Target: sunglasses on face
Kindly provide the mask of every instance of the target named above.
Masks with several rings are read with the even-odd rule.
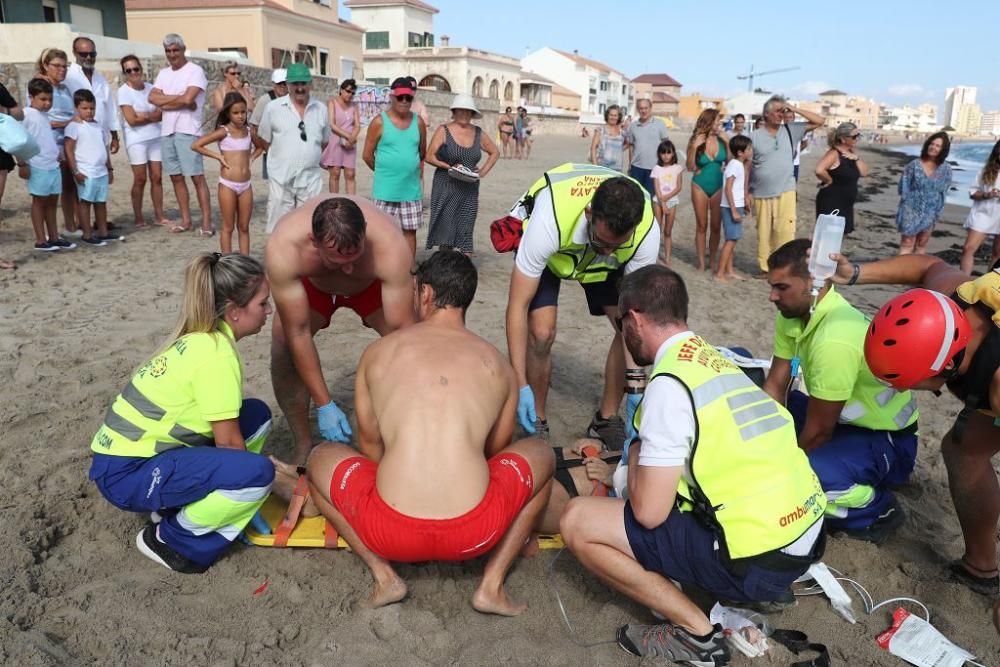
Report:
[[[95,58],[98,52],[94,51],[79,51],[75,53],[81,58]]]
[[[344,92],[350,95],[354,95],[356,92],[356,90],[354,89],[344,89],[343,93]]]
[[[409,103],[413,101],[413,95],[399,95],[394,98],[398,101],[402,103]]]
[[[298,125],[298,129],[300,130],[300,139],[303,141],[307,141],[307,136],[305,130],[305,125],[304,121],[300,121]]]
[[[232,75],[237,76],[241,74],[241,72],[239,71],[231,71],[227,72],[228,75]]]
[[[132,68],[126,68],[123,70],[126,74],[141,73],[142,73],[142,68],[140,67],[136,67]]]
[[[849,135],[849,138],[854,139],[856,140],[860,138],[861,135],[859,134],[853,134]]]

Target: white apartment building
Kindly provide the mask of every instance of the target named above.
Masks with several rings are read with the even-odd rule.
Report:
[[[625,74],[603,63],[581,56],[575,51],[571,53],[548,47],[544,47],[525,56],[520,62],[524,70],[537,73],[572,91],[580,96],[580,106],[581,122],[603,122],[603,114],[607,107],[614,104],[631,109],[633,97],[630,80]]]
[[[995,137],[1000,136],[1000,111],[990,111],[982,114],[979,131],[980,135],[987,135]]]
[[[906,131],[924,133],[933,132],[941,129],[941,123],[938,122],[936,106],[930,103],[914,107],[907,105],[891,108],[886,111],[884,123],[882,129],[894,131]]]
[[[963,105],[976,103],[977,88],[973,86],[965,86],[961,85],[946,89],[943,124],[956,128],[958,127],[960,113]]]

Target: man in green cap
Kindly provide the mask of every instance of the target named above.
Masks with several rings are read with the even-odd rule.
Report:
[[[259,137],[268,144],[268,174],[269,191],[267,233],[272,232],[279,219],[311,198],[322,193],[326,174],[320,166],[322,151],[330,139],[330,128],[326,106],[310,97],[312,75],[304,63],[293,63],[287,69],[286,75],[288,95],[274,100],[265,110],[258,132]]]

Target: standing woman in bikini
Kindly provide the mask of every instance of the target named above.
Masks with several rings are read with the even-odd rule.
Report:
[[[197,139],[192,145],[193,150],[206,157],[220,161],[221,167],[218,190],[222,221],[222,228],[220,236],[220,248],[223,253],[232,253],[232,236],[234,227],[238,227],[239,233],[238,239],[240,253],[246,255],[250,253],[249,223],[253,205],[250,168],[251,162],[264,152],[264,143],[250,132],[247,123],[247,103],[239,92],[229,92],[225,98],[217,120],[217,129],[211,133]],[[205,146],[218,141],[219,153],[208,150]],[[251,144],[256,148],[251,153]]]
[[[498,124],[498,128],[502,145],[502,157],[506,159],[510,159],[510,144],[514,131],[514,120],[511,114],[512,108],[508,106],[500,117]]]
[[[693,172],[691,191],[692,201],[696,219],[695,243],[699,270],[706,270],[705,255],[706,229],[709,233],[709,267],[714,270],[720,241],[721,223],[721,200],[723,188],[723,168],[727,159],[727,139],[722,128],[722,119],[718,109],[705,109],[698,118],[687,149],[687,169]]]

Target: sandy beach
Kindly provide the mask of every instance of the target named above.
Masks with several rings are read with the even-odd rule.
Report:
[[[555,551],[518,561],[507,582],[512,597],[529,602],[528,612],[511,619],[480,615],[469,606],[483,563],[402,565],[398,570],[411,587],[405,602],[374,611],[358,608],[372,581],[362,563],[349,552],[257,548],[238,544],[204,576],[179,576],[149,562],[132,544],[146,518],[113,509],[87,478],[91,439],[108,406],[133,369],[150,355],[170,331],[179,306],[183,267],[194,252],[218,249],[218,241],[156,229],[133,231],[129,192],[131,177],[123,149],[114,159],[116,181],[110,189],[109,216],[127,236],[127,242],[57,254],[34,253],[25,184],[12,172],[2,206],[0,257],[17,260],[19,269],[0,273],[0,382],[6,387],[0,410],[0,502],[3,536],[0,560],[0,663],[14,665],[265,665],[640,665],[613,643],[615,628],[628,621],[653,622],[652,616],[591,577],[567,551],[550,571]],[[990,665],[1000,664],[1000,640],[988,617],[989,601],[946,579],[946,564],[962,553],[961,533],[951,504],[939,444],[960,406],[956,399],[919,394],[921,444],[916,471],[898,495],[907,514],[906,524],[881,548],[841,538],[830,539],[824,561],[866,586],[876,601],[904,595],[923,601],[939,631]],[[505,351],[503,318],[512,256],[495,254],[488,240],[488,222],[502,214],[545,168],[586,157],[589,139],[540,136],[528,161],[503,160],[483,182],[476,238],[480,285],[468,326]],[[719,285],[692,266],[694,220],[686,178],[674,234],[674,268],[682,274],[691,293],[691,327],[715,344],[742,344],[761,357],[770,356],[774,316],[763,281]],[[604,319],[587,316],[582,289],[564,286],[548,411],[554,444],[567,445],[585,430],[600,394],[609,326]],[[822,596],[801,599],[796,608],[768,618],[773,627],[797,629],[829,647],[833,665],[902,665],[874,641],[890,624],[893,604],[867,616],[853,594],[857,625],[846,623]],[[896,184],[904,159],[889,152],[864,149],[872,171],[857,209],[857,233],[845,243],[845,253],[861,261],[896,253]],[[343,310],[316,340],[333,399],[351,412],[355,361],[374,334]],[[271,388],[269,364],[270,326],[240,343],[245,371],[244,395],[265,399],[276,413],[275,432],[265,449],[282,457],[291,450],[290,435]],[[811,233],[815,187],[812,168],[822,151],[817,148],[803,158],[799,198],[799,236]],[[948,252],[963,241],[964,210],[950,206],[934,235],[931,251]],[[256,166],[252,253],[263,251],[266,186]],[[845,292],[851,302],[870,314],[898,288],[855,287]],[[756,235],[750,228],[737,248],[736,269],[747,274],[755,271]],[[586,649],[570,639],[553,598],[555,585],[583,643],[606,642]],[[777,646],[771,660],[735,657],[733,665],[791,664],[792,656]],[[372,174],[359,163],[359,194],[370,194]],[[178,218],[169,181],[165,183],[168,213]],[[215,204],[216,163],[206,164]],[[426,226],[417,238],[422,249]]]

